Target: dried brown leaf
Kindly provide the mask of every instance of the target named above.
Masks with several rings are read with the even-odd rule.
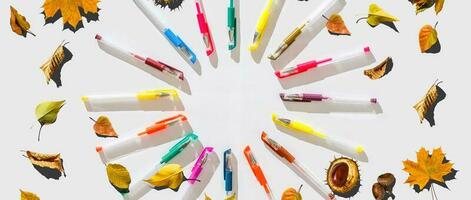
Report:
[[[375,67],[371,69],[364,70],[364,75],[368,76],[370,79],[375,80],[379,79],[386,75],[387,74],[392,70],[393,62],[391,57],[389,57],[385,59],[385,60]]]
[[[54,170],[56,170],[60,172],[66,176],[65,173],[63,166],[63,162],[60,154],[47,154],[34,152],[30,151],[26,151],[26,155],[23,156],[27,157],[30,160],[33,165],[38,166],[44,168],[48,168]]]

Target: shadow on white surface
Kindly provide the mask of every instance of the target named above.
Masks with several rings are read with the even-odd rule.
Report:
[[[213,53],[208,57],[211,64],[214,68],[217,68],[218,66],[218,53],[216,49],[215,49]]]
[[[165,98],[160,98],[156,100],[146,101],[139,101],[127,102],[119,103],[119,106],[116,105],[116,102],[111,101],[106,103],[103,102],[99,103],[83,102],[88,112],[105,112],[128,111],[184,111],[185,109],[183,104],[179,98],[173,98],[163,97]]]
[[[345,103],[335,103],[318,101],[308,102],[297,102],[283,101],[284,106],[290,111],[302,112],[311,113],[322,113],[326,114],[331,113],[351,113],[374,114],[379,114],[383,113],[382,106],[378,103],[365,104]]]
[[[293,131],[285,127],[275,124],[277,129],[280,131],[298,139],[324,148],[349,157],[356,159],[363,162],[368,162],[368,157],[366,153],[365,152],[359,155],[360,154],[353,154],[335,146],[330,145],[324,140],[320,139],[316,136],[309,134],[296,131]],[[335,138],[330,135],[329,134],[329,138]]]
[[[206,162],[203,166],[202,172],[201,173],[198,178],[199,182],[197,181],[193,183],[195,184],[189,184],[189,185],[185,190],[182,200],[196,200],[203,192],[206,187],[209,183],[218,167],[220,163],[217,153],[213,153],[209,154],[209,156]]]
[[[283,8],[285,3],[285,0],[277,0],[280,5],[276,5],[276,9],[273,10],[271,14],[267,25],[266,26],[265,31],[261,39],[259,46],[255,51],[251,52],[252,59],[258,64],[260,63],[263,56],[265,52],[269,42],[276,27],[278,20],[278,19]],[[252,44],[253,37],[252,39],[251,37],[251,43],[249,44]]]

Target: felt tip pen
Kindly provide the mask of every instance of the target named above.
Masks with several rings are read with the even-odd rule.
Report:
[[[257,23],[251,46],[249,48],[250,51],[254,51],[257,50],[260,44],[266,28],[268,24],[270,17],[272,13],[275,9],[275,7],[280,5],[279,0],[267,0],[265,5],[259,18]]]
[[[126,62],[133,61],[138,61],[143,63],[149,66],[166,74],[184,81],[184,73],[181,71],[160,61],[149,58],[144,57],[126,50],[105,37],[98,34],[94,37],[97,41],[100,48],[107,53],[117,58]]]
[[[326,200],[331,200],[335,199],[335,195],[331,192],[326,187],[320,180],[320,179],[315,176],[305,167],[288,151],[282,146],[274,140],[268,137],[268,135],[264,132],[262,132],[261,138],[264,143],[277,154],[281,157],[285,159],[289,164],[293,166],[293,169],[297,171],[306,177],[310,186]]]
[[[227,25],[228,29],[229,43],[228,48],[229,50],[233,50],[237,45],[237,23],[235,7],[234,0],[229,0],[229,5],[227,9]]]
[[[283,101],[300,102],[326,102],[336,104],[356,104],[354,105],[363,104],[367,105],[371,104],[375,104],[378,103],[377,98],[363,99],[356,99],[346,98],[334,97],[326,96],[321,94],[303,93],[294,93],[292,94],[280,93],[280,97]]]
[[[251,150],[250,146],[246,146],[244,150],[244,154],[247,160],[254,175],[262,187],[263,187],[266,194],[269,200],[274,200],[274,197],[271,190],[269,185],[261,168],[259,164],[255,158],[252,151]]]
[[[213,153],[214,148],[212,147],[205,147],[196,161],[191,171],[191,174],[188,179],[189,179],[189,184],[194,184],[195,182],[198,178],[203,170],[203,169],[209,158],[209,156]]]
[[[223,158],[224,163],[223,164],[223,179],[224,177],[226,195],[230,197],[233,193],[233,186],[232,188],[233,182],[233,176],[232,157],[232,153],[231,149],[227,149],[229,150],[224,151]]]
[[[123,195],[123,199],[128,200],[137,200],[143,197],[144,195],[153,190],[153,187],[144,181],[145,180],[151,177],[160,170],[160,168],[169,163],[185,149],[190,146],[199,147],[196,151],[200,152],[202,149],[201,145],[197,145],[198,140],[198,136],[192,133],[186,136],[172,147],[169,150],[161,159],[159,163],[155,167],[148,171],[148,172],[144,177],[140,179],[136,182],[131,185],[129,192]]]
[[[202,2],[202,0],[195,0],[197,15],[196,15],[199,26],[200,31],[203,36],[203,40],[206,47],[206,53],[209,57],[214,51],[214,47],[215,48],[213,40],[209,26],[205,15],[205,11]]]
[[[280,117],[276,114],[272,114],[272,119],[274,123],[281,126],[293,131],[303,133],[312,136],[319,141],[319,145],[341,154],[363,161],[368,161],[363,159],[367,158],[366,157],[366,153],[363,146],[354,144],[349,141],[344,139],[331,136],[313,129],[312,127],[304,123],[285,118]]]
[[[348,52],[337,55],[334,57],[327,58],[319,60],[314,60],[302,63],[292,67],[288,67],[283,69],[276,72],[275,73],[276,76],[281,79],[305,72],[311,69],[322,66],[327,67],[329,66],[339,68],[337,69],[346,68],[350,68],[353,66],[365,66],[375,62],[375,58],[371,51],[370,47],[366,46],[361,48],[356,48]]]
[[[88,112],[119,111],[142,110],[147,110],[142,104],[153,103],[159,104],[158,103],[159,100],[167,99],[172,101],[179,100],[178,92],[173,89],[161,89],[159,90],[147,90],[136,93],[131,93],[108,95],[94,95],[82,96],[82,100]]]
[[[159,136],[162,132],[170,127],[176,126],[180,125],[181,127],[188,119],[182,114],[174,116],[155,122],[155,123],[136,133],[132,133],[127,137],[113,141],[102,146],[97,146],[96,150],[104,164],[114,160],[132,153],[152,147],[156,146],[161,144],[161,136]]]
[[[309,17],[300,25],[293,30],[281,43],[278,47],[275,52],[268,57],[269,59],[274,60],[278,59],[286,49],[288,49],[291,44],[304,32],[310,31],[313,32],[314,38],[325,26],[326,20],[323,16],[327,17],[327,18],[334,14],[338,13],[344,8],[346,4],[346,0],[324,0],[324,3],[311,13]]]
[[[162,14],[161,11],[156,9],[154,5],[150,1],[146,0],[133,0],[136,5],[151,22],[177,50],[181,52],[192,64],[196,64],[197,58],[195,54],[187,44],[177,35],[173,32],[167,24],[166,20]]]

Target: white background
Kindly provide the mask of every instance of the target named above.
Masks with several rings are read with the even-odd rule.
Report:
[[[416,160],[415,153],[422,145],[430,150],[441,146],[458,171],[457,180],[448,182],[449,190],[436,186],[439,199],[466,199],[471,176],[468,143],[469,73],[466,49],[469,44],[466,13],[470,5],[469,1],[447,1],[442,13],[437,17],[432,8],[416,16],[414,8],[407,0],[395,1],[377,0],[378,4],[401,20],[397,24],[400,34],[383,25],[371,29],[364,21],[355,25],[356,19],[366,14],[371,1],[350,1],[341,13],[353,36],[336,37],[323,30],[290,64],[294,64],[368,43],[379,61],[391,55],[395,63],[393,71],[381,80],[372,81],[365,77],[360,69],[337,75],[321,81],[292,89],[288,92],[332,92],[342,94],[357,94],[377,96],[385,112],[377,116],[301,113],[287,111],[277,94],[284,90],[273,74],[273,69],[266,57],[292,29],[321,3],[313,0],[306,2],[287,0],[261,63],[256,65],[247,49],[253,34],[256,21],[265,1],[241,1],[241,38],[240,63],[235,62],[227,51],[226,14],[227,1],[205,0],[207,15],[218,49],[218,67],[213,67],[204,53],[202,40],[197,25],[193,0],[186,0],[180,10],[172,12],[165,10],[176,32],[195,50],[201,63],[202,72],[199,76],[171,47],[130,0],[124,1],[104,0],[100,5],[100,22],[84,23],[85,27],[77,32],[63,31],[60,20],[54,24],[45,25],[41,11],[42,1],[21,1],[7,0],[0,3],[0,37],[2,49],[2,69],[2,138],[0,146],[3,157],[1,169],[3,199],[19,199],[19,189],[35,192],[43,199],[121,199],[120,195],[108,183],[104,167],[95,151],[95,146],[113,139],[97,139],[88,116],[97,117],[101,113],[87,113],[79,97],[88,94],[131,92],[147,89],[169,87],[166,83],[101,51],[97,45],[93,35],[100,33],[135,51],[164,61],[183,70],[191,87],[191,94],[180,93],[190,123],[205,145],[214,146],[220,156],[226,148],[232,148],[239,160],[239,199],[265,199],[264,193],[249,168],[242,152],[244,146],[250,143],[278,199],[284,189],[305,183],[263,146],[259,138],[261,131],[265,130],[289,150],[315,174],[324,179],[326,167],[336,154],[292,137],[277,130],[270,119],[271,113],[276,112],[313,125],[336,135],[357,141],[365,146],[370,162],[360,163],[363,185],[354,199],[372,199],[371,187],[380,173],[393,172],[398,180],[394,191],[398,199],[431,199],[429,191],[418,194],[404,183],[408,174],[402,171],[402,161],[407,159]],[[64,158],[67,177],[49,181],[35,171],[28,160],[21,156],[20,149],[51,153],[60,152]],[[57,89],[54,84],[46,85],[40,66],[52,53],[62,40],[69,41],[68,47],[75,56],[62,70],[63,87]],[[420,125],[416,111],[411,107],[421,98],[436,79],[445,81],[441,86],[449,96],[436,107],[436,126],[432,128],[426,123]],[[160,112],[107,112],[119,134],[135,129],[173,114]],[[67,100],[55,124],[44,127],[41,142],[36,141],[38,127],[34,117],[34,107],[43,100]],[[134,178],[158,161],[173,143],[169,143],[116,161],[127,166]],[[439,20],[438,30],[443,50],[437,55],[421,54],[418,45],[418,31],[425,24],[433,24]],[[12,33],[9,26],[9,5],[14,5],[32,24],[31,30],[38,36],[24,38]],[[215,199],[222,199],[224,194],[221,164],[205,191]],[[179,199],[181,193],[166,190],[150,192],[144,199]],[[302,192],[306,199],[321,198],[310,188],[305,186]]]

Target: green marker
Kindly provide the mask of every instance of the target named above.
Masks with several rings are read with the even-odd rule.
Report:
[[[228,28],[229,40],[229,44],[228,46],[229,50],[233,50],[236,47],[237,43],[237,29],[236,31],[237,25],[237,20],[235,14],[234,0],[230,0],[230,4],[229,5],[227,14],[228,24],[227,23]]]
[[[160,164],[168,163],[168,162],[176,156],[182,151],[193,141],[194,141],[198,140],[198,136],[192,133],[190,133],[181,140],[171,148],[169,149],[168,153],[164,155],[161,159]]]

